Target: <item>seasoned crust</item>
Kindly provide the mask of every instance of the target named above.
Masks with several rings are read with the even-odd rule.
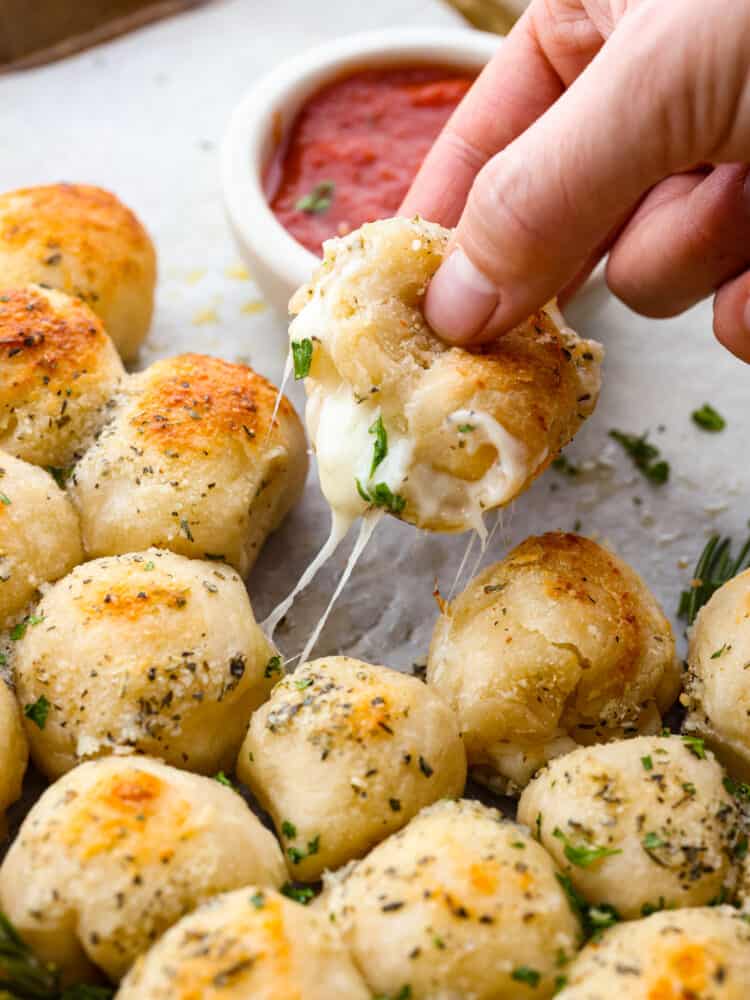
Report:
[[[10,626],[34,597],[41,585],[62,577],[83,559],[78,517],[69,498],[46,471],[0,451],[0,629]]]
[[[121,362],[99,319],[81,300],[33,285],[0,291],[0,446],[15,456],[36,464],[64,470],[81,455],[105,421],[109,404],[124,374]]]
[[[268,702],[255,712],[238,758],[237,773],[267,809],[286,848],[290,874],[299,880],[314,881],[326,868],[333,869],[365,853],[370,847],[403,826],[424,806],[444,796],[460,795],[465,784],[466,762],[455,716],[444,702],[415,677],[346,657],[332,657],[306,663],[276,685]]]
[[[255,622],[245,587],[237,574],[224,564],[194,560],[154,549],[85,563],[49,589],[34,612],[39,622],[14,644],[12,663],[20,699],[25,705],[45,696],[50,706],[42,729],[31,719],[25,720],[35,764],[53,780],[85,759],[110,754],[136,753],[157,756],[175,766],[210,775],[232,766],[252,711],[266,699],[273,680],[266,676],[266,666],[274,651]]]
[[[661,715],[673,702],[679,687],[679,669],[671,628],[653,595],[633,569],[593,541],[573,534],[551,533],[525,540],[506,559],[487,568],[449,605],[445,605],[433,633],[426,676],[458,714],[470,764],[481,766],[485,779],[522,786],[545,761],[577,746],[661,728]]]
[[[326,242],[324,261],[310,283],[295,294],[289,308],[297,315],[289,330],[293,342],[309,339],[313,346],[308,389],[307,425],[318,455],[322,487],[332,505],[356,513],[363,506],[354,487],[355,479],[367,483],[371,447],[366,430],[380,416],[392,446],[404,456],[401,464],[383,465],[379,475],[407,501],[400,517],[430,530],[453,531],[475,526],[482,511],[508,503],[534,480],[593,410],[598,395],[601,346],[581,339],[569,329],[553,304],[502,338],[471,351],[445,344],[428,327],[420,308],[427,285],[442,260],[451,233],[433,223],[396,218],[368,224],[343,239]],[[331,405],[337,408],[332,427],[347,423],[355,445],[326,441]]]
[[[44,960],[57,962],[68,978],[88,976],[94,964],[116,981],[165,930],[201,902],[214,894],[251,884],[278,888],[286,874],[278,845],[235,792],[212,779],[189,774],[148,758],[132,761],[110,758],[80,765],[49,788],[29,812],[0,869],[0,906],[22,935]]]
[[[322,914],[293,902],[272,890],[252,886],[214,898],[178,923],[136,964],[119,989],[118,1000],[246,1000],[249,996],[256,1000],[369,1000],[370,995],[333,926]]]
[[[15,696],[4,680],[0,676],[0,838],[6,835],[4,813],[8,807],[21,796],[22,784],[28,761],[28,746],[21,720],[20,712]]]
[[[133,360],[150,326],[156,275],[156,261],[154,247],[147,233],[132,211],[110,192],[95,186],[63,183],[15,190],[0,196],[0,273],[6,286],[32,282],[63,291],[84,300],[101,319],[108,333],[125,360]]]
[[[70,491],[80,512],[85,549],[91,557],[142,550],[154,544],[191,557],[220,557],[246,575],[268,534],[275,529],[302,493],[307,469],[306,445],[301,424],[290,402],[283,396],[271,426],[278,390],[250,368],[204,355],[187,354],[155,363],[143,372],[130,377],[118,397],[112,420],[75,468]]]

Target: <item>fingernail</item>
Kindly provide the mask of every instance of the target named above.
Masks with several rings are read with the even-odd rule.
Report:
[[[457,247],[442,264],[431,281],[427,292],[424,309],[427,322],[440,337],[452,343],[461,344],[469,341],[481,331],[493,313],[499,302],[499,293],[495,285],[477,269],[461,248]]]

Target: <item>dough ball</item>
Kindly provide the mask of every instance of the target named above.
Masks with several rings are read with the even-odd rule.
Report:
[[[700,1000],[746,1000],[750,973],[750,927],[735,910],[725,906],[659,912],[644,919],[618,925],[606,932],[602,939],[589,942],[567,972],[568,987],[556,995],[556,1000]]]
[[[70,500],[47,472],[0,451],[0,628],[5,629],[14,621],[35,596],[41,584],[58,579],[83,560],[78,518]]]
[[[550,533],[527,539],[500,562],[485,569],[451,604],[445,604],[432,636],[426,678],[457,712],[469,759],[478,777],[502,791],[516,791],[548,760],[576,747],[641,732],[660,732],[661,714],[672,704],[678,692],[680,672],[670,625],[652,594],[634,570],[593,541],[573,534]]]
[[[129,379],[110,423],[74,469],[70,489],[81,515],[84,546],[89,557],[139,551],[154,545],[195,558],[211,557],[226,561],[246,576],[268,534],[276,528],[301,494],[308,468],[303,428],[291,404],[283,397],[272,428],[271,421],[278,390],[251,369],[203,355],[187,354],[158,362]]]
[[[36,609],[37,623],[15,645],[13,663],[18,696],[23,705],[41,702],[48,707],[43,725],[29,718],[26,725],[35,764],[54,779],[88,757],[133,752],[159,757],[176,766],[210,775],[232,766],[252,712],[266,698],[273,681],[264,675],[274,652],[255,621],[245,587],[237,574],[226,565],[189,559],[154,548],[145,552],[103,559],[81,565],[47,592]]]
[[[587,903],[612,905],[623,919],[632,919],[656,909],[700,906],[720,897],[733,880],[735,859],[747,845],[733,799],[724,786],[724,773],[712,755],[706,755],[700,744],[674,737],[645,737],[582,748],[551,762],[525,789],[519,802],[518,819],[532,829]]]
[[[5,287],[33,283],[60,290],[84,300],[100,318],[118,350],[126,361],[134,359],[150,327],[156,276],[156,261],[154,247],[146,231],[133,213],[111,193],[98,187],[63,183],[16,190],[0,195],[0,274]]]
[[[106,419],[110,402],[124,373],[118,354],[96,315],[82,302],[63,293],[28,285],[0,293],[0,446],[21,459],[57,470],[61,476],[90,444]]]
[[[289,869],[294,878],[307,881],[317,879],[325,869],[333,869],[358,856],[408,822],[421,808],[445,796],[461,795],[466,777],[466,758],[454,714],[440,698],[415,677],[346,657],[332,657],[306,663],[275,686],[270,700],[254,714],[237,762],[237,773],[271,815],[286,850]]]
[[[704,738],[731,772],[744,781],[750,781],[750,668],[750,573],[749,569],[723,585],[700,611],[690,634],[686,683],[682,701],[689,707],[684,730]]]
[[[370,1000],[370,995],[334,927],[324,916],[265,888],[249,887],[213,899],[174,926],[131,970],[117,995],[119,1000],[248,1000]]]
[[[306,424],[316,452],[321,488],[333,509],[354,518],[373,503],[420,527],[437,531],[460,531],[480,525],[482,512],[508,503],[532,482],[571,438],[595,406],[599,390],[600,344],[580,339],[569,327],[553,304],[505,336],[472,351],[446,345],[429,329],[420,310],[426,287],[443,259],[450,231],[419,219],[394,218],[367,224],[345,237],[326,242],[324,261],[311,283],[297,291],[289,306],[296,315],[289,332],[298,357],[312,348]],[[382,457],[384,435],[388,452]]]
[[[0,676],[0,837],[4,837],[6,832],[4,815],[7,808],[21,796],[22,784],[28,761],[28,747],[17,702],[10,688]]]
[[[277,840],[257,820],[238,793],[214,780],[180,771],[152,759],[125,760],[113,757],[80,765],[46,790],[27,816],[0,869],[0,906],[24,939],[42,959],[57,963],[67,977],[84,979],[95,965],[114,981],[122,977],[132,964],[165,930],[200,903],[218,893],[252,884],[277,888],[286,876]]]
[[[523,829],[477,802],[465,801],[439,803],[422,811],[406,828],[388,839],[340,876],[333,876],[324,900],[373,993],[390,997],[410,996],[411,1000],[518,1000],[526,996],[545,1000],[553,994],[557,975],[578,947],[580,928],[556,876],[551,858]]]

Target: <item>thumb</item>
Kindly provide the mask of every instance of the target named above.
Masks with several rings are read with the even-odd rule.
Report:
[[[648,1],[628,10],[598,54],[562,97],[529,129],[485,165],[476,178],[454,236],[452,252],[433,278],[425,303],[426,319],[441,337],[456,344],[490,340],[528,317],[568,284],[649,188],[665,177],[696,162],[737,153],[737,137],[742,131],[734,126],[750,58],[737,49],[750,28],[748,6],[716,0],[708,14],[703,0],[666,4]],[[728,134],[734,137],[731,150],[724,148]],[[741,144],[747,146],[748,126]]]

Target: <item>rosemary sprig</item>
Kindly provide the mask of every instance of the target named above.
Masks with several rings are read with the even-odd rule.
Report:
[[[718,535],[711,535],[696,565],[690,587],[681,592],[677,615],[686,620],[689,626],[693,623],[699,610],[722,585],[750,566],[750,538],[745,542],[736,558],[731,557],[732,540],[728,537],[722,538]]]

